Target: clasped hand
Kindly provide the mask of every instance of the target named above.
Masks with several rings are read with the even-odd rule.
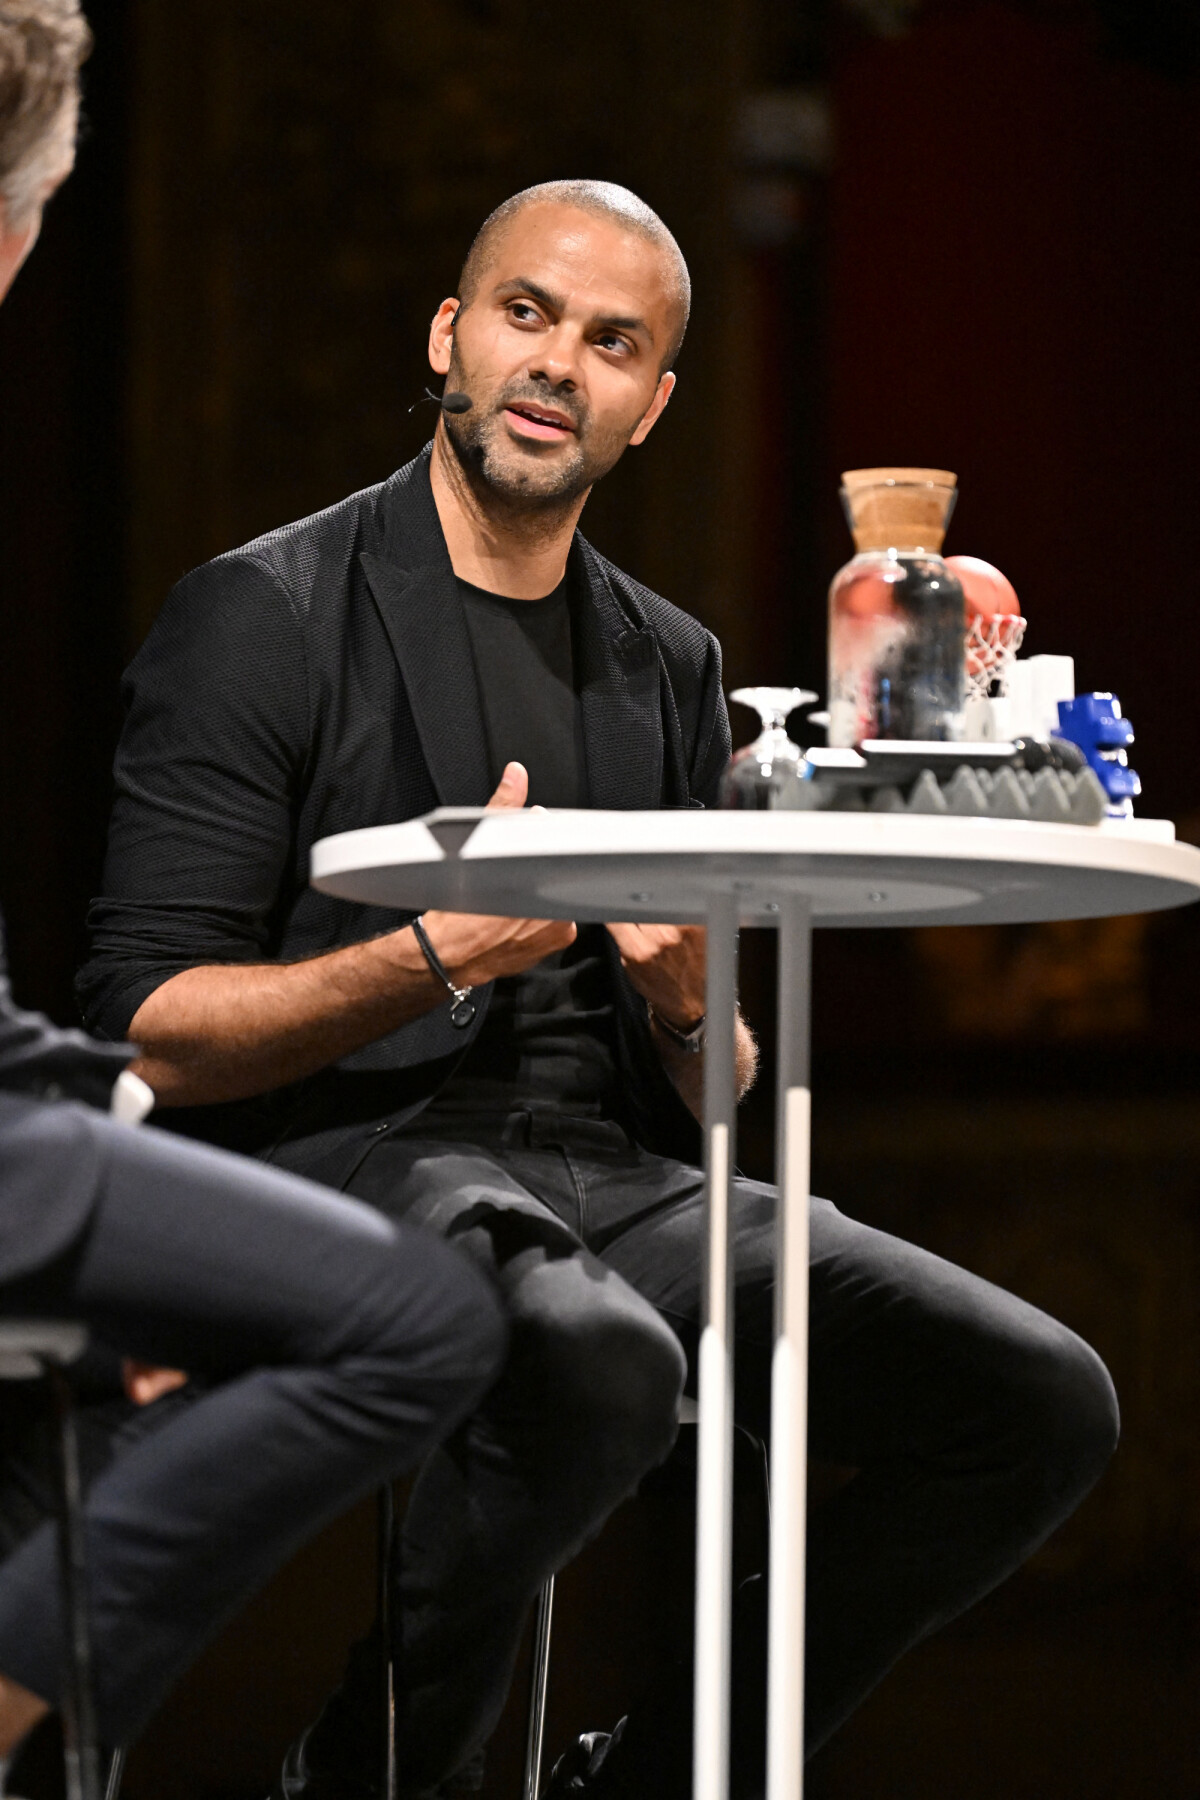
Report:
[[[440,957],[456,982],[464,986],[482,985],[498,977],[520,973],[573,942],[577,931],[574,922],[509,918],[428,911],[423,923]],[[705,1011],[705,933],[703,927],[612,922],[606,927],[616,942],[629,981],[662,1020],[680,1030],[692,1027]],[[521,763],[509,762],[488,806],[493,809],[523,808],[528,796],[528,775]]]

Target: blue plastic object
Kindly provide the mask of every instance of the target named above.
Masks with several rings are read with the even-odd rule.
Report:
[[[1055,734],[1079,746],[1101,783],[1114,810],[1128,811],[1130,802],[1141,793],[1141,782],[1135,771],[1128,766],[1127,749],[1134,741],[1133,725],[1123,716],[1119,700],[1112,693],[1094,692],[1058,703],[1059,726]]]

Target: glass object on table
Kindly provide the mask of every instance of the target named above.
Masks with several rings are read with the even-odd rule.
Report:
[[[939,555],[957,494],[955,474],[938,469],[878,468],[844,473],[841,497],[858,553],[835,576],[829,593],[829,745],[850,748],[872,738],[956,742],[963,738],[965,698],[964,636],[965,606],[962,586]]]
[[[729,698],[758,711],[763,729],[754,742],[736,751],[720,783],[719,804],[721,808],[749,810],[810,810],[821,804],[812,778],[813,770],[800,748],[789,738],[786,727],[787,716],[798,706],[810,704],[818,698],[814,692],[793,688],[763,686],[734,689]]]

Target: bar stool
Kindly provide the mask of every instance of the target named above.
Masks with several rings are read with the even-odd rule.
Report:
[[[550,1666],[550,1644],[555,1582],[553,1574],[544,1583],[537,1600],[534,1624],[533,1658],[522,1791],[522,1800],[538,1800],[541,1781],[546,1704]],[[742,1426],[736,1426],[761,1458],[768,1517],[770,1507],[769,1460],[765,1444]],[[684,1396],[680,1404],[679,1425],[697,1425],[699,1421],[697,1401]]]
[[[100,1800],[101,1793],[92,1678],[92,1653],[88,1618],[80,1472],[73,1400],[65,1369],[81,1355],[89,1339],[86,1326],[66,1320],[0,1319],[0,1380],[45,1379],[57,1428],[58,1456],[58,1536],[65,1648],[64,1688],[61,1709],[63,1729],[67,1800]]]
[[[382,1647],[380,1704],[383,1729],[381,1752],[381,1791],[383,1800],[396,1800],[397,1786],[396,1743],[395,1739],[397,1678],[392,1636],[392,1577],[399,1550],[393,1485],[386,1483],[379,1491],[377,1501],[377,1612]]]
[[[391,1633],[392,1613],[391,1604],[392,1572],[398,1549],[393,1490],[389,1484],[379,1491],[377,1510],[377,1545],[378,1612],[383,1648],[380,1701],[384,1725],[381,1761],[383,1800],[396,1800],[395,1701],[397,1683]],[[551,1629],[556,1578],[552,1575],[544,1582],[536,1601],[531,1682],[521,1800],[538,1800],[543,1759],[544,1732],[550,1663]],[[739,1429],[761,1457],[768,1514],[770,1505],[769,1463],[765,1444],[740,1425]],[[685,1396],[680,1403],[679,1425],[698,1425],[697,1402]],[[106,1800],[116,1800],[116,1793],[106,1796]]]

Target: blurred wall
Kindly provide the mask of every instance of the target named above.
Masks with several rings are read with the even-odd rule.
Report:
[[[1192,555],[1200,344],[1195,328],[1195,284],[1200,265],[1200,83],[1175,79],[1106,51],[1093,24],[986,4],[943,8],[895,42],[860,42],[840,61],[835,82],[838,141],[828,276],[830,413],[826,495],[836,468],[900,460],[956,468],[962,492],[947,546],[995,560],[1012,578],[1031,624],[1024,653],[1073,652],[1079,689],[1115,688],[1139,731],[1136,756],[1150,811],[1172,817],[1200,809],[1200,775],[1193,749],[1193,670],[1187,648],[1196,635],[1178,579]]]
[[[670,0],[650,8],[617,3],[593,32],[571,10],[545,5],[393,4],[386,0],[290,4],[284,31],[274,0],[144,0],[138,18],[134,169],[133,628],[143,631],[171,581],[197,560],[384,477],[432,435],[432,408],[407,414],[430,378],[425,348],[429,322],[484,215],[519,187],[554,176],[601,173],[639,190],[673,225],[692,267],[698,298],[676,397],[662,429],[599,491],[587,521],[602,545],[736,635],[738,511],[730,490],[726,433],[710,429],[734,408],[727,324],[731,302],[725,130],[742,54],[739,8],[725,0],[699,8]]]

